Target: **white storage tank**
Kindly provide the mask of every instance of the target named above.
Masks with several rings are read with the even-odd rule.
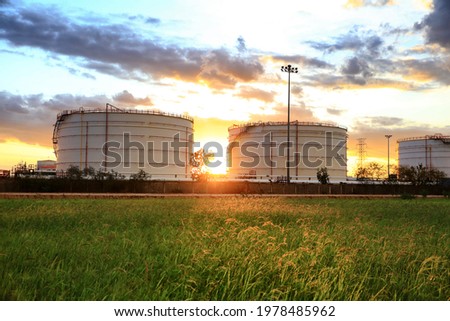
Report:
[[[231,126],[228,130],[229,134],[228,162],[230,178],[243,178],[269,181],[286,180],[287,174],[287,122],[259,122]],[[290,182],[317,182],[317,170],[322,167],[326,167],[328,171],[330,182],[339,182],[346,181],[347,175],[347,129],[333,124],[294,121],[290,123]]]
[[[97,170],[109,172],[113,170],[128,177],[142,169],[154,179],[182,180],[191,178],[190,156],[193,148],[193,119],[187,116],[171,114],[155,111],[123,110],[108,104],[105,109],[89,109],[83,108],[65,111],[59,114],[54,128],[53,139],[54,148],[57,159],[57,172],[65,171],[71,165],[84,169],[91,167]]]
[[[399,166],[415,167],[421,164],[425,167],[430,168],[437,169],[446,173],[447,177],[450,177],[450,136],[445,136],[441,134],[437,134],[433,135],[429,135],[420,137],[412,137],[398,140],[398,148]]]

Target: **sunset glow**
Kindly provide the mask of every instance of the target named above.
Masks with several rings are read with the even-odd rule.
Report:
[[[299,73],[291,76],[291,119],[300,121],[331,122],[348,128],[348,174],[353,175],[357,158],[357,138],[367,138],[367,160],[387,164],[387,142],[384,134],[392,134],[390,152],[392,165],[397,163],[397,139],[439,133],[450,135],[449,87],[450,83],[450,30],[447,19],[450,13],[450,2],[443,0],[392,0],[244,1],[178,0],[156,1],[79,1],[67,3],[55,0],[0,0],[0,59],[2,63],[2,76],[0,80],[0,169],[8,169],[20,162],[34,163],[40,159],[55,159],[52,147],[52,131],[58,112],[83,107],[103,108],[107,102],[124,108],[155,109],[169,113],[188,114],[194,118],[195,140],[203,147],[205,143],[215,141],[223,146],[222,165],[210,171],[221,174],[226,172],[225,156],[229,126],[254,121],[287,121],[287,75],[279,71],[282,65],[291,64],[299,67]]]

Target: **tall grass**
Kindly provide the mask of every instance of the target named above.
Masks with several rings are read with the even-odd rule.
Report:
[[[450,201],[443,199],[389,200],[367,200],[252,198],[231,198],[116,200],[0,200],[0,299],[5,300],[450,300]]]

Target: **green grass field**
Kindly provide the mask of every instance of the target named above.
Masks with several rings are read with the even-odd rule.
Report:
[[[238,197],[234,198],[195,198],[115,200],[62,199],[46,200],[0,200],[0,300],[450,300],[450,201],[445,199],[383,200],[256,198]]]

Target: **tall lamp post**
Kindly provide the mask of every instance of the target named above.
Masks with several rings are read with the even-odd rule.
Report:
[[[289,65],[280,67],[282,72],[287,72],[288,74],[288,111],[287,132],[287,162],[287,182],[289,185],[290,181],[290,161],[289,163],[290,157],[290,74],[293,73],[298,73],[298,68],[294,67],[289,64]]]
[[[388,171],[388,181],[390,178],[390,137],[391,139],[392,135],[385,135],[386,139],[387,137],[388,145],[388,163],[387,167]]]

